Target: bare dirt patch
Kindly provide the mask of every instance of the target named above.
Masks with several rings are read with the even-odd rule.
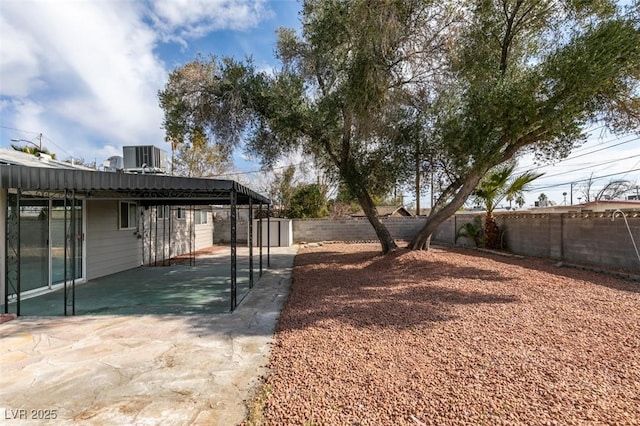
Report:
[[[390,256],[378,256],[379,245],[334,244],[300,250],[296,260],[290,297],[280,317],[266,385],[271,389],[264,405],[264,418],[272,424],[362,424],[640,424],[640,284],[592,272],[554,267],[550,262],[537,259],[510,259],[473,251],[432,249],[429,253],[400,250]]]

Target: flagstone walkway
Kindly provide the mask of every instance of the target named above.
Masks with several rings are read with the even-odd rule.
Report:
[[[116,315],[61,317],[41,317],[25,316],[0,324],[0,423],[9,425],[48,424],[95,424],[232,425],[243,421],[246,410],[244,403],[258,379],[265,371],[275,324],[289,289],[291,270],[297,247],[273,248],[271,266],[234,313],[184,315]]]

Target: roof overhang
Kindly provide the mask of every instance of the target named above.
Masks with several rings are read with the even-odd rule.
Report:
[[[21,190],[53,195],[62,194],[66,191],[74,191],[75,194],[94,199],[123,199],[138,200],[144,205],[203,205],[207,204],[224,205],[231,203],[232,194],[236,194],[236,203],[246,205],[260,203],[270,204],[270,199],[232,180],[226,180],[202,178],[192,178],[162,175],[135,174],[22,166],[18,165],[0,165],[0,188]]]

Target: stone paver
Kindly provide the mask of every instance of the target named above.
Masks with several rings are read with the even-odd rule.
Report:
[[[275,324],[289,289],[290,273],[297,248],[272,248],[272,265],[233,314],[178,316],[174,315],[43,317],[23,317],[0,324],[0,424],[88,424],[232,425],[243,421],[246,411],[245,402],[258,378],[265,373]]]

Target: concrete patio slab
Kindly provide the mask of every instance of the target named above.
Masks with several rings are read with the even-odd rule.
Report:
[[[226,425],[239,424],[246,415],[245,401],[259,378],[265,371],[276,321],[289,290],[290,274],[297,247],[272,248],[271,266],[233,313],[176,315],[89,315],[70,317],[25,316],[0,324],[0,423],[21,425],[36,424],[144,424],[183,425],[187,424]]]
[[[67,286],[67,312],[70,316],[73,311],[71,297],[75,293],[75,313],[81,315],[124,315],[147,314],[173,314],[180,315],[224,313],[230,311],[230,247],[220,247],[215,252],[200,256],[196,260],[194,265],[189,265],[184,259],[179,259],[171,265],[163,266],[140,267],[93,279],[86,283],[78,283],[73,291],[71,286]],[[44,292],[31,297],[23,297],[21,304],[21,316],[36,316],[65,315],[65,292],[62,287],[56,290]],[[248,292],[250,285],[250,273],[249,252],[247,247],[239,247],[237,253],[237,295],[238,301]],[[253,276],[254,282],[260,278],[259,251],[254,249]],[[9,305],[9,312],[16,313],[18,308],[13,298]],[[266,268],[267,258],[266,249],[263,249],[263,269]],[[280,255],[271,253],[272,259]],[[0,305],[3,311],[5,305]]]

